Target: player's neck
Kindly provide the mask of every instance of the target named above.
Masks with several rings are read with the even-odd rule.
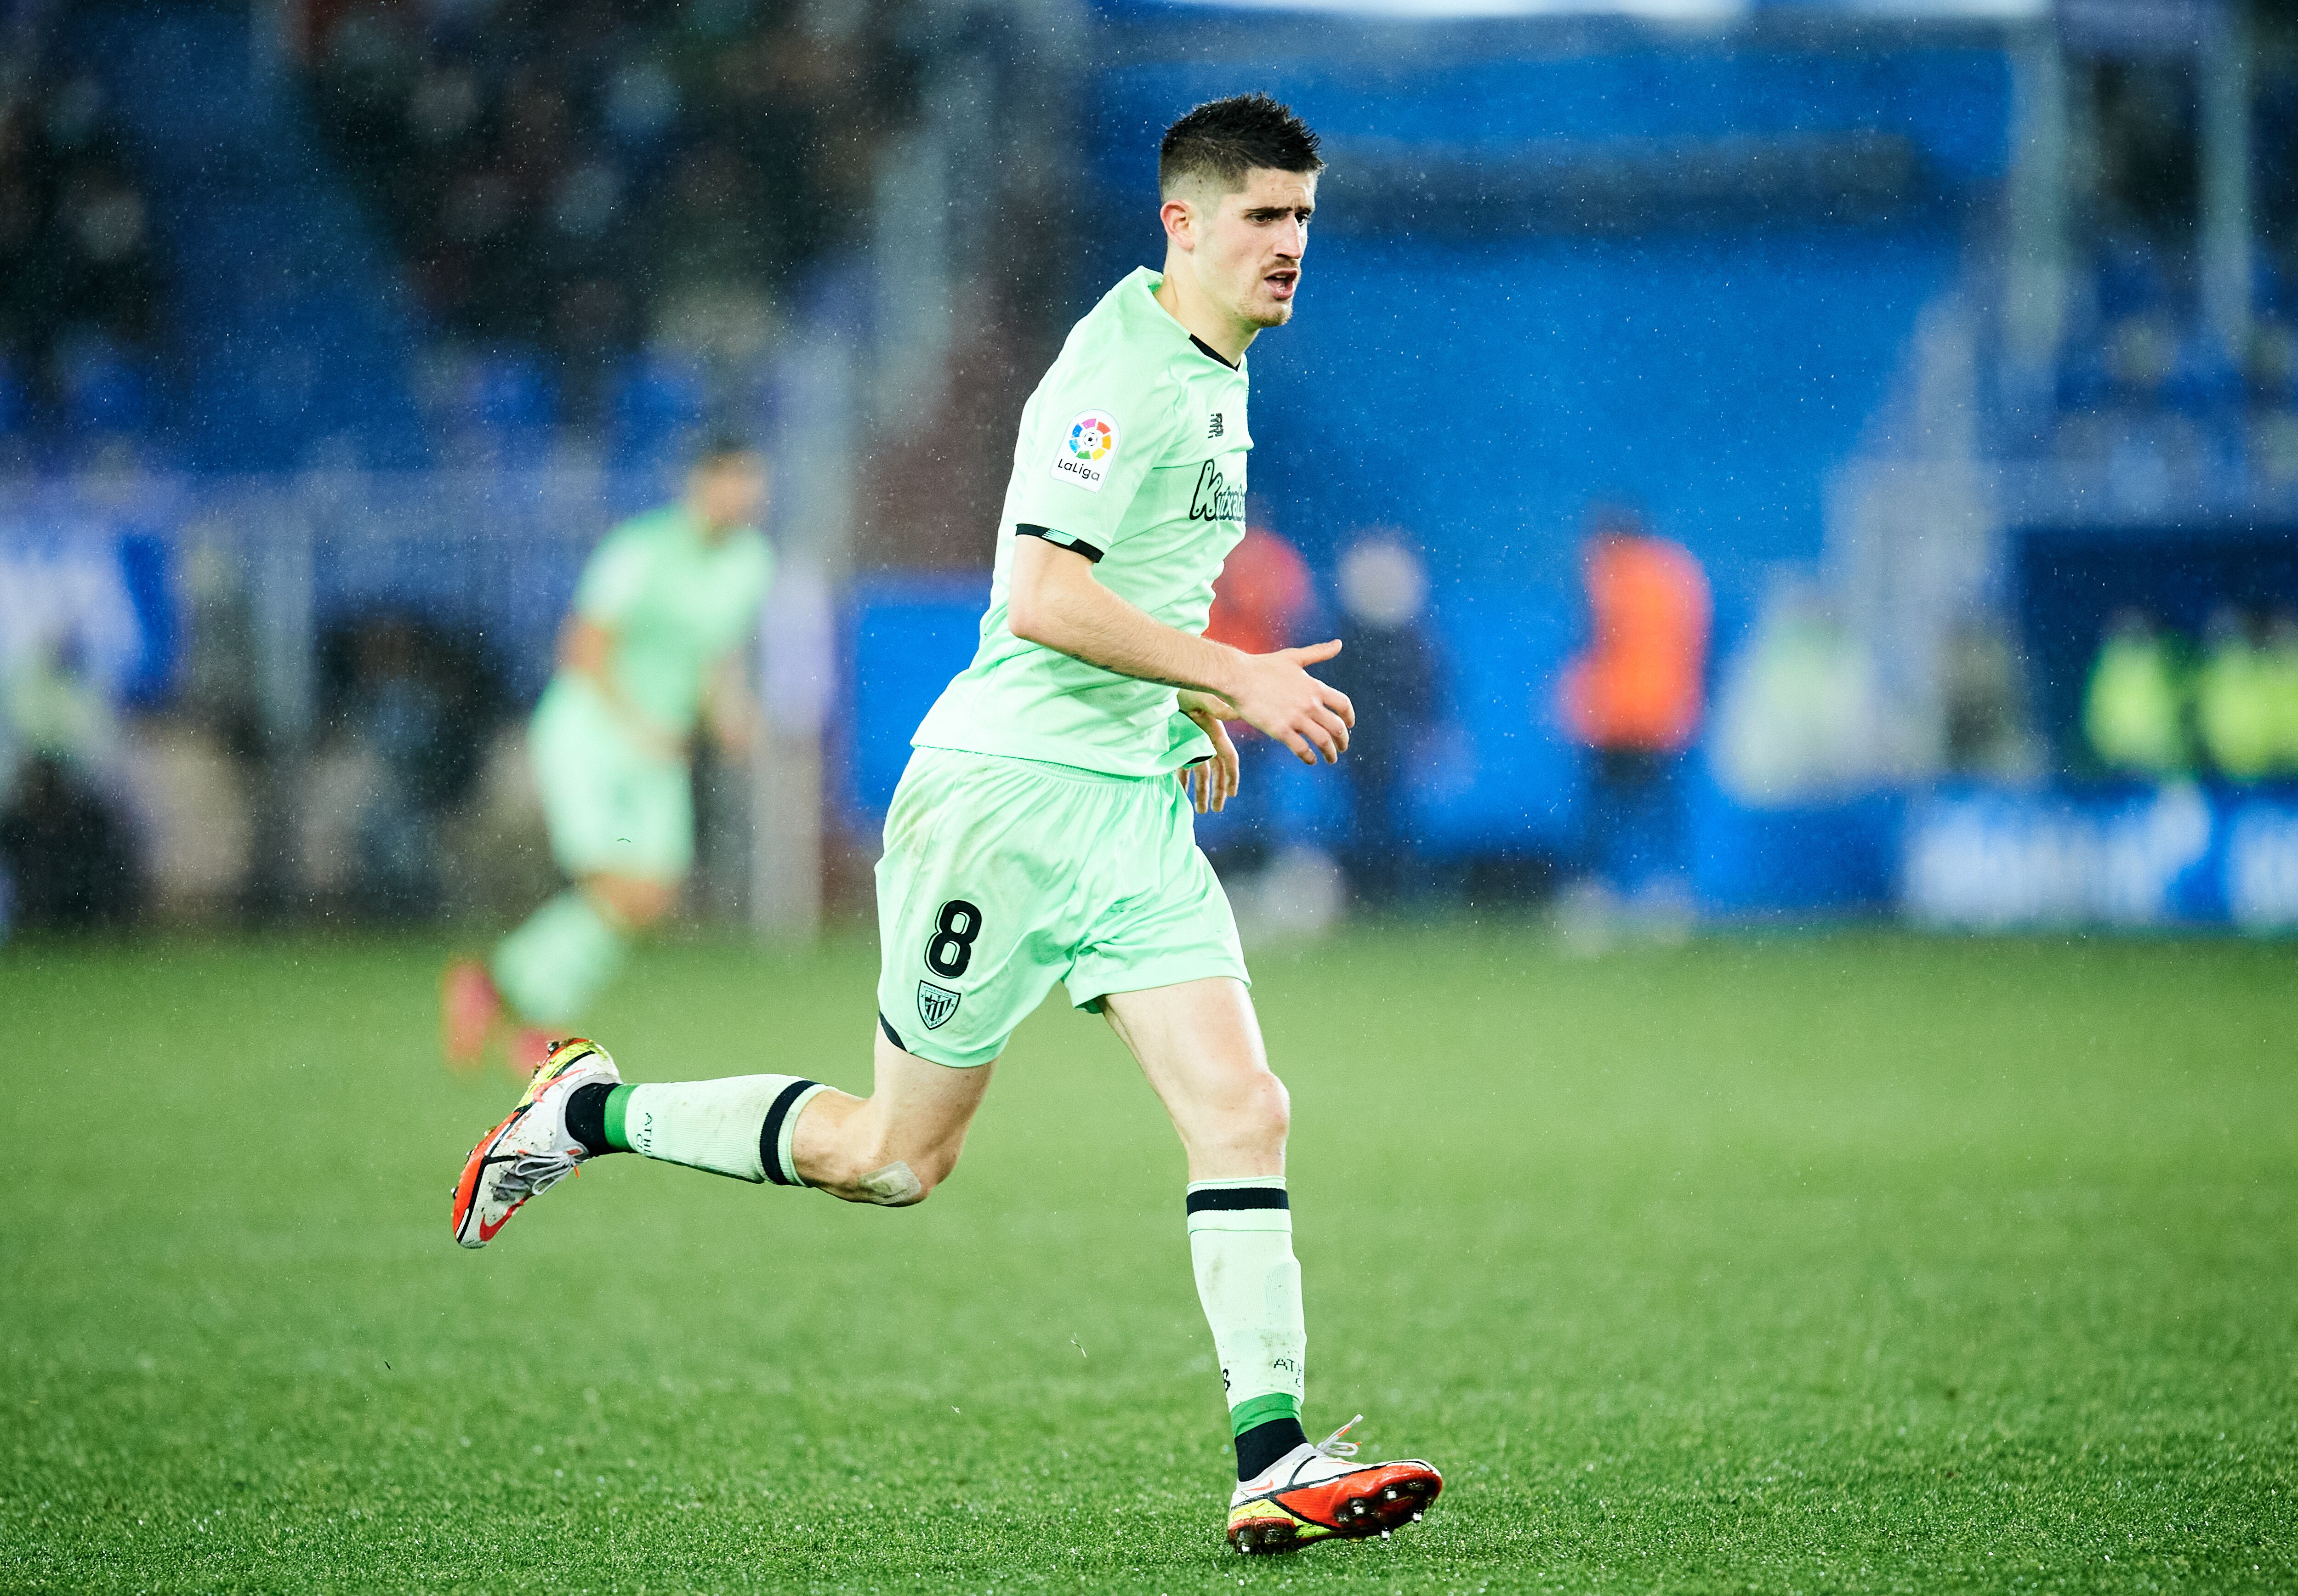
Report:
[[[721,523],[712,519],[690,502],[684,506],[688,520],[697,536],[705,543],[715,544],[723,541],[735,530],[734,523]]]
[[[1187,271],[1185,263],[1170,254],[1155,299],[1186,330],[1234,367],[1238,364],[1261,327],[1241,321],[1205,294]]]

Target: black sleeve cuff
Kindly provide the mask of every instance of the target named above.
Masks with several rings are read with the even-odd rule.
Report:
[[[1079,553],[1092,563],[1098,563],[1104,557],[1104,551],[1094,545],[1052,528],[1032,524],[1016,524],[1016,535],[1039,537],[1057,546]]]

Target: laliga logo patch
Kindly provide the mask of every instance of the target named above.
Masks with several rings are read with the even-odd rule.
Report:
[[[1112,415],[1097,409],[1088,409],[1077,416],[1052,461],[1051,474],[1057,479],[1097,493],[1105,480],[1107,463],[1116,451],[1120,442],[1117,422]]]
[[[959,1006],[962,995],[929,981],[921,980],[917,993],[917,1008],[922,1022],[929,1030],[937,1030],[952,1017]]]

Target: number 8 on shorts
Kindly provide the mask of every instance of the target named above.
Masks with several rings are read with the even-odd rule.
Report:
[[[973,943],[980,933],[982,922],[981,911],[973,904],[962,898],[953,898],[941,905],[934,932],[926,947],[925,963],[933,972],[948,980],[963,976],[971,960]]]

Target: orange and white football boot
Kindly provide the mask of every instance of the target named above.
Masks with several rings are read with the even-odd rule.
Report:
[[[472,1149],[453,1194],[452,1227],[456,1242],[474,1250],[489,1244],[522,1204],[575,1171],[591,1153],[569,1135],[566,1126],[567,1100],[577,1087],[594,1083],[619,1084],[621,1077],[608,1053],[586,1038],[574,1038],[554,1043],[512,1112]]]
[[[1442,1490],[1442,1475],[1426,1460],[1408,1460],[1359,1466],[1353,1460],[1360,1447],[1342,1438],[1364,1416],[1359,1415],[1322,1443],[1298,1445],[1257,1478],[1237,1484],[1232,1498],[1227,1537],[1238,1551],[1248,1555],[1281,1553],[1318,1539],[1386,1536],[1394,1529],[1419,1519]]]

